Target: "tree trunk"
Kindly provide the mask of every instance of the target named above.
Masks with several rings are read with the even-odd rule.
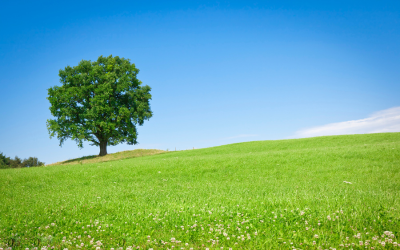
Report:
[[[102,156],[107,155],[107,141],[100,141],[100,151],[99,156]]]

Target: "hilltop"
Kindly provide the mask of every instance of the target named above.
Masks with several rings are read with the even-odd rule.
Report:
[[[92,163],[96,163],[112,161],[128,159],[133,158],[153,155],[158,154],[165,153],[168,151],[165,151],[157,149],[138,149],[134,150],[131,150],[108,154],[104,156],[94,155],[82,157],[54,163],[46,165],[47,166],[62,165],[81,164]]]

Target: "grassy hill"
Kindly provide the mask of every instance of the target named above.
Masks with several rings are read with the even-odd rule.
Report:
[[[400,238],[400,133],[335,136],[288,140],[247,142],[203,149],[183,151],[113,161],[71,165],[60,165],[37,168],[0,170],[0,247],[12,246],[21,249],[46,246],[58,249],[106,249],[124,247],[147,249],[267,249],[352,249],[382,249],[395,249]]]
[[[94,155],[82,157],[80,158],[72,159],[60,162],[49,164],[45,166],[64,165],[81,164],[92,163],[96,163],[112,161],[121,160],[132,158],[140,157],[158,154],[164,153],[168,152],[166,151],[155,149],[137,149],[135,150],[131,150],[108,154],[104,156]]]

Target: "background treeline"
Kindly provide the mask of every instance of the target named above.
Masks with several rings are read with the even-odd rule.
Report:
[[[9,158],[11,157],[6,157],[1,151],[0,154],[0,169],[11,168],[18,168],[29,167],[44,166],[44,162],[40,162],[37,157],[30,157],[26,159],[23,160],[17,156],[16,155],[14,159]]]

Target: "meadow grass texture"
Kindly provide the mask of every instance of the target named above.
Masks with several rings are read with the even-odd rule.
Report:
[[[166,153],[151,156],[98,163],[0,170],[0,248],[25,249],[212,249],[400,249],[400,179],[400,133],[334,136],[287,140],[246,142],[210,148]]]

